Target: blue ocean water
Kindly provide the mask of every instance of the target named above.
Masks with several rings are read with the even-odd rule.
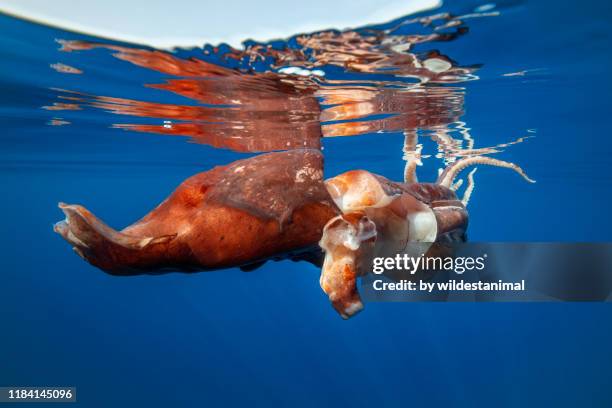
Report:
[[[82,203],[115,228],[129,225],[164,199],[181,181],[198,172],[278,147],[249,146],[253,134],[285,135],[300,124],[306,128],[296,133],[310,141],[308,124],[319,126],[318,112],[309,103],[320,103],[326,176],[361,167],[393,179],[403,178],[405,135],[416,131],[423,149],[418,179],[433,181],[443,163],[463,154],[471,138],[476,148],[493,147],[495,157],[519,164],[538,183],[529,184],[507,169],[479,168],[469,207],[471,241],[608,241],[612,222],[607,211],[612,197],[609,126],[611,10],[604,2],[588,1],[568,5],[546,0],[489,4],[460,1],[420,15],[450,14],[431,24],[408,17],[355,32],[370,45],[371,58],[345,63],[355,50],[329,51],[332,34],[311,37],[305,46],[297,36],[238,56],[226,46],[163,53],[44,26],[0,14],[0,115],[4,124],[0,137],[0,177],[5,195],[0,205],[5,215],[0,278],[0,385],[69,385],[78,387],[78,405],[89,407],[128,406],[501,406],[611,406],[612,312],[608,304],[549,304],[369,303],[361,314],[346,322],[337,317],[319,286],[317,268],[305,263],[271,262],[248,274],[236,269],[207,273],[118,278],[104,274],[75,255],[51,226],[63,217],[56,202]],[[421,64],[431,58],[452,64],[453,75],[422,76],[382,45],[386,39],[411,42]],[[219,73],[203,86],[190,63],[196,60],[241,73],[235,84]],[[311,73],[290,78],[289,92],[265,74],[296,66]],[[426,82],[417,92],[397,93],[415,82]],[[235,109],[235,98],[249,101],[251,110]],[[448,136],[464,143],[458,148],[439,142]],[[106,44],[95,48],[65,41]],[[510,146],[499,146],[525,136],[530,138]],[[284,105],[288,92],[294,105]]]

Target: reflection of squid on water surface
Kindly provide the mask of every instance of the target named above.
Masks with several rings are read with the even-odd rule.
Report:
[[[379,28],[373,26],[342,31],[330,30],[296,35],[275,45],[246,41],[243,49],[207,46],[187,53],[165,51],[99,42],[58,40],[63,52],[83,52],[98,48],[109,50],[112,56],[142,69],[166,75],[162,83],[145,84],[146,88],[169,92],[189,99],[192,104],[173,104],[89,94],[75,89],[56,89],[58,102],[44,108],[56,111],[92,107],[126,117],[141,117],[158,119],[160,123],[115,123],[114,128],[176,136],[189,136],[195,142],[238,151],[259,152],[300,148],[319,148],[321,137],[351,136],[377,132],[393,132],[451,123],[461,115],[461,90],[457,87],[425,88],[423,84],[441,85],[473,80],[476,66],[461,67],[436,50],[416,55],[411,48],[418,44],[453,40],[468,31],[461,18],[444,13],[426,17],[412,18],[408,16]],[[370,120],[368,115],[388,115],[386,119]],[[432,31],[428,35],[416,34],[424,29]],[[344,75],[360,75],[359,81]],[[72,69],[84,75],[89,72]],[[56,70],[60,63],[50,65]],[[77,85],[79,76],[73,76]]]
[[[321,262],[319,243],[325,252],[321,281],[322,288],[328,294],[335,309],[346,319],[363,308],[356,287],[356,279],[369,271],[374,254],[400,253],[412,242],[432,243],[447,240],[464,240],[468,217],[466,209],[450,188],[458,172],[473,164],[484,164],[511,168],[529,180],[519,167],[513,164],[479,156],[459,160],[443,172],[435,183],[396,183],[368,172],[359,170],[346,173],[328,180],[323,181],[323,158],[320,150],[298,149],[285,152],[269,153],[234,162],[191,177],[185,181],[160,205],[139,221],[121,231],[115,231],[80,205],[59,204],[67,219],[56,224],[53,229],[71,244],[76,252],[93,265],[115,275],[132,275],[176,270],[188,272],[240,266],[248,270],[270,259],[290,258],[307,260],[316,264]]]

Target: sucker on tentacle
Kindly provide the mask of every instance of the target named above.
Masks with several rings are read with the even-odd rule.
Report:
[[[520,175],[527,181],[534,184],[536,181],[528,177],[521,167],[513,163],[487,157],[479,156],[473,156],[461,159],[447,167],[438,178],[436,184],[449,188],[452,184],[456,176],[464,169],[470,166],[479,164],[499,167],[512,169]]]

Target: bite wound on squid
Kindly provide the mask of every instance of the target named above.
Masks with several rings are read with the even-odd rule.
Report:
[[[456,176],[466,167],[482,164],[512,169],[529,182],[533,182],[520,167],[512,163],[481,156],[472,156],[457,161],[441,172],[436,183],[396,183],[363,170],[349,171],[325,182],[328,192],[342,213],[328,222],[325,226],[320,244],[325,254],[321,277],[321,287],[329,297],[333,306],[343,318],[349,318],[364,308],[357,290],[357,278],[365,275],[372,270],[372,263],[375,257],[393,257],[398,254],[407,254],[412,257],[426,256],[447,251],[446,243],[465,241],[468,218],[466,207],[474,185],[473,170],[468,174],[468,186],[462,200],[458,199],[454,190]]]
[[[369,268],[368,260],[371,259],[377,236],[375,224],[362,212],[354,212],[335,217],[326,224],[320,245],[326,254],[323,265],[320,280],[321,287],[328,296],[334,308],[346,320],[364,308],[357,289],[357,278],[367,273]]]
[[[333,306],[343,318],[351,317],[363,308],[356,286],[357,278],[370,272],[374,257],[393,256],[398,253],[410,253],[414,256],[423,255],[412,251],[426,251],[438,236],[438,225],[434,211],[425,203],[412,194],[406,186],[362,170],[346,172],[325,182],[332,199],[343,213],[326,223],[320,245],[326,254],[320,280],[323,291],[328,295]],[[408,245],[416,242],[423,243],[417,247]]]

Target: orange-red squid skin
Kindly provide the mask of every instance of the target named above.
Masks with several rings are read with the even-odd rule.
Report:
[[[238,161],[193,176],[186,180],[163,202],[142,219],[120,231],[115,231],[82,206],[59,203],[67,218],[56,224],[54,229],[71,244],[76,252],[93,265],[112,274],[125,275],[171,271],[197,271],[249,265],[272,258],[290,257],[318,259],[320,252],[318,245],[326,222],[342,213],[329,194],[323,180],[323,158],[320,151],[312,149],[302,149],[285,152],[269,153]],[[432,184],[417,184],[404,188],[421,200],[437,202],[454,194],[451,190]],[[396,188],[402,184],[387,182]]]
[[[79,205],[59,204],[67,219],[56,224],[54,229],[72,245],[76,252],[93,265],[112,274],[123,275],[163,272],[169,270],[189,271],[206,270],[246,265],[299,250],[306,250],[316,246],[326,222],[340,212],[327,193],[322,180],[322,155],[317,150],[297,150],[288,152],[265,154],[200,173],[187,179],[161,204],[142,219],[121,231],[116,231],[106,225],[85,208]]]

